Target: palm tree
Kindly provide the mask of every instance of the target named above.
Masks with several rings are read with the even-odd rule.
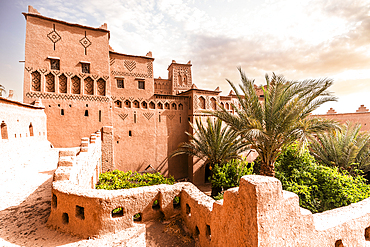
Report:
[[[0,84],[0,98],[2,96],[3,92],[6,93],[5,87],[4,86]]]
[[[352,124],[348,122],[344,125],[342,125],[341,130],[330,131],[323,133],[317,135],[317,139],[313,140],[310,146],[310,153],[321,163],[328,166],[335,166],[344,168],[350,171],[354,168],[359,168],[365,173],[370,171],[370,133],[366,132],[360,132],[361,126],[360,124]]]
[[[221,110],[208,113],[219,118],[240,133],[241,137],[245,142],[251,144],[250,148],[254,149],[259,155],[261,159],[261,166],[260,175],[275,176],[274,164],[283,146],[288,145],[297,140],[302,144],[306,143],[311,139],[313,134],[337,127],[336,121],[320,119],[309,117],[312,112],[325,102],[337,100],[327,89],[332,85],[333,81],[329,79],[310,79],[302,81],[288,81],[282,76],[276,75],[273,73],[271,78],[267,75],[265,76],[267,85],[262,88],[264,97],[261,103],[254,87],[254,81],[247,78],[241,68],[238,68],[241,76],[242,84],[239,85],[242,94],[238,93],[236,86],[231,81],[227,80],[236,94],[240,108],[232,104],[235,114],[228,112],[224,107],[220,106]]]
[[[199,159],[195,163],[203,161],[205,165],[212,167],[216,164],[223,164],[233,159],[240,159],[240,154],[246,150],[247,150],[247,144],[243,142],[236,131],[227,126],[223,126],[222,120],[208,118],[206,126],[202,124],[202,120],[197,118],[194,125],[190,123],[195,132],[194,134],[186,132],[190,140],[181,144],[169,157],[170,158],[179,155],[185,154]],[[213,193],[211,194],[215,194],[214,189],[212,187]]]

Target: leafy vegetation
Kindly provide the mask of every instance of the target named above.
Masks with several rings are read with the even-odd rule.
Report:
[[[261,175],[274,176],[275,172],[274,168],[275,162],[283,146],[289,145],[297,140],[301,143],[306,143],[316,134],[338,126],[333,120],[319,119],[308,117],[312,112],[325,102],[337,100],[327,89],[332,85],[332,80],[326,79],[309,79],[301,81],[288,81],[282,76],[272,74],[271,78],[266,75],[266,81],[267,85],[261,88],[263,92],[263,101],[261,102],[255,86],[254,81],[247,78],[241,68],[239,68],[242,82],[240,86],[241,94],[238,91],[236,87],[232,82],[228,81],[237,96],[240,109],[233,104],[232,107],[235,114],[230,112],[221,106],[221,110],[217,111],[209,111],[208,113],[219,118],[240,134],[243,141],[251,145],[250,148],[256,150],[261,158],[261,166],[260,171]]]
[[[194,134],[186,132],[189,137],[190,141],[182,143],[170,156],[171,157],[183,154],[198,158],[195,164],[200,161],[203,161],[205,166],[207,166],[212,170],[216,164],[223,164],[233,159],[239,159],[241,153],[247,149],[247,144],[241,140],[238,132],[226,126],[222,126],[223,124],[221,120],[217,119],[214,121],[207,117],[207,124],[203,126],[201,119],[197,118],[195,126],[190,123],[195,132]],[[217,195],[219,190],[212,184],[212,195]]]
[[[207,117],[207,124],[205,127],[201,120],[197,118],[195,126],[190,123],[195,132],[194,135],[190,133],[186,132],[191,141],[182,143],[170,156],[171,157],[183,154],[198,158],[197,162],[201,160],[212,167],[216,164],[220,164],[233,159],[239,159],[239,155],[246,150],[246,144],[241,141],[237,132],[226,126],[222,127],[222,121],[218,119],[214,121]]]
[[[253,163],[249,165],[246,159],[238,160],[234,160],[234,159],[223,165],[214,165],[211,181],[213,185],[222,189],[222,191],[234,187],[238,187],[241,177],[245,175],[249,175],[253,174]]]
[[[314,158],[306,148],[300,153],[298,144],[294,144],[285,148],[283,152],[279,157],[276,163],[276,176],[282,183],[283,189],[296,193],[300,199],[300,206],[309,210],[314,213],[324,211],[358,202],[370,196],[370,186],[366,184],[365,179],[359,175],[355,175],[351,176],[346,170],[335,167],[329,167],[317,164]]]
[[[138,187],[155,185],[160,184],[174,184],[175,180],[174,177],[166,178],[159,173],[149,174],[151,173],[142,174],[135,172],[130,171],[126,172],[115,170],[109,172],[103,173],[99,175],[99,180],[96,185],[96,189],[116,190],[119,189],[126,189]]]
[[[360,124],[351,124],[348,122],[342,126],[340,130],[326,132],[317,135],[317,139],[314,139],[310,147],[310,151],[317,161],[327,166],[334,166],[343,168],[352,173],[356,171],[356,169],[360,169],[365,172],[370,171],[370,134],[367,132],[360,132],[361,126]]]

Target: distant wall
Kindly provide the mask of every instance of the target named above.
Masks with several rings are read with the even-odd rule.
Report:
[[[363,105],[361,105],[358,110],[354,113],[338,113],[332,108],[331,107],[327,113],[328,114],[312,115],[312,116],[329,119],[333,119],[338,121],[342,123],[346,123],[348,121],[361,124],[361,130],[364,131],[370,131],[370,113],[368,109]]]
[[[47,139],[46,116],[43,106],[35,106],[24,104],[19,102],[6,99],[0,97],[0,154],[1,162],[26,163],[34,156],[50,150],[50,144]]]

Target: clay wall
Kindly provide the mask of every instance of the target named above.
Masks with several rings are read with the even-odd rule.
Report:
[[[175,62],[177,61],[173,60],[172,59],[172,63],[169,65],[168,70],[168,78],[171,82],[172,92],[171,94],[175,95],[186,91],[190,89],[192,85],[191,63],[190,61],[186,64],[180,64]]]
[[[14,163],[25,163],[34,156],[47,151],[50,149],[50,144],[47,139],[46,115],[42,106],[34,106],[17,102],[0,97],[0,154],[1,160],[5,165],[7,162]]]
[[[166,79],[165,79],[157,78],[159,79],[154,79],[154,87],[155,85],[154,92],[155,94],[159,94],[172,95],[172,84],[170,80]]]
[[[29,13],[24,13],[27,20],[25,51],[24,94],[23,102],[32,103],[38,99],[42,99],[48,119],[48,140],[56,147],[72,147],[79,144],[80,139],[105,125],[112,125],[110,109],[111,105],[110,100],[106,95],[110,95],[109,74],[109,32],[104,28],[93,28],[65,22],[42,16],[30,6]],[[83,65],[88,65],[90,70],[83,70]],[[57,60],[58,66],[52,63]]]
[[[154,58],[142,56],[135,56],[122,54],[115,52],[110,51],[110,60],[111,88],[112,92],[113,100],[119,100],[123,101],[127,99],[132,102],[135,100],[141,101],[144,100],[149,100],[153,96],[154,92],[153,64]],[[123,88],[118,88],[117,80],[123,80]],[[144,88],[139,88],[139,83],[144,81]]]
[[[311,116],[317,117],[336,120],[343,124],[349,121],[353,123],[358,123],[362,125],[361,130],[364,131],[370,131],[370,112],[358,112],[354,113],[337,113],[327,114],[313,115]]]
[[[255,175],[245,176],[241,179],[240,187],[230,189],[225,192],[223,200],[215,201],[200,191],[190,183],[178,183],[174,185],[160,185],[122,190],[110,191],[89,189],[87,185],[78,186],[73,176],[64,176],[69,172],[59,171],[63,167],[59,161],[52,188],[52,207],[48,224],[61,231],[84,237],[90,237],[112,232],[116,232],[131,227],[135,224],[158,218],[169,218],[175,215],[181,215],[187,228],[193,237],[198,240],[200,246],[339,246],[366,246],[370,240],[370,199],[366,199],[356,204],[312,215],[308,210],[299,207],[299,199],[296,194],[282,190],[280,181],[274,178]],[[96,170],[95,166],[91,166],[83,172],[89,178]],[[179,204],[175,203],[174,197],[179,197]],[[136,214],[141,216],[137,219],[133,219]],[[157,200],[159,205],[153,204]]]
[[[187,118],[187,113],[188,101],[186,97],[166,96],[156,96],[148,102],[141,101],[138,108],[133,107],[129,108],[124,104],[122,108],[115,106],[113,115],[114,129],[114,160],[115,168],[123,170],[135,170],[142,171],[149,165],[160,172],[165,175],[171,174],[176,178],[188,177],[186,159],[179,157],[167,161],[166,158],[181,142],[185,142],[187,138],[185,131],[188,125]],[[145,108],[142,102],[146,102]]]

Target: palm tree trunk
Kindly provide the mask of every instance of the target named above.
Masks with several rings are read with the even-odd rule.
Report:
[[[275,174],[274,163],[269,164],[267,163],[261,163],[260,174],[264,176],[276,177],[275,176]]]

